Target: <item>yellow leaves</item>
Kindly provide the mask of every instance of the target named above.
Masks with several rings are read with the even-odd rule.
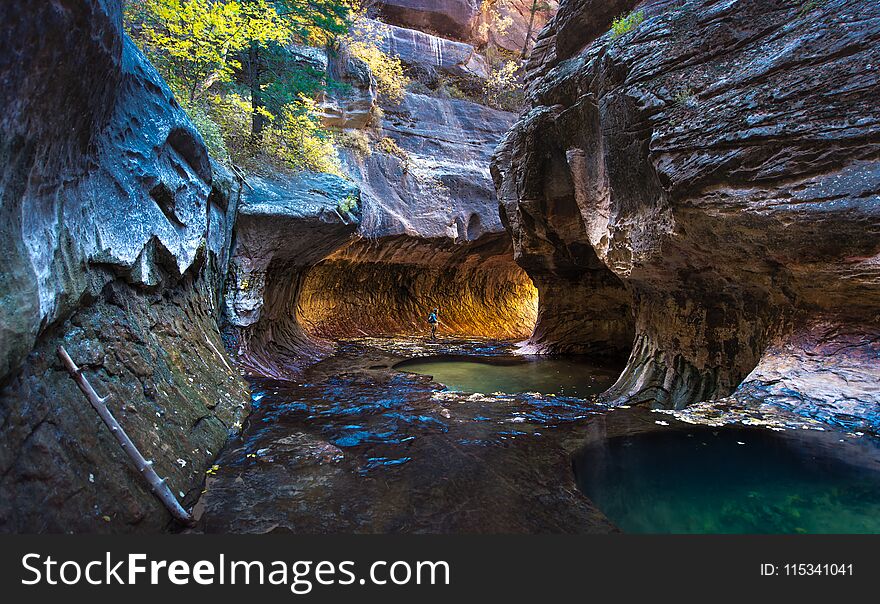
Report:
[[[522,82],[520,76],[520,64],[517,60],[501,61],[500,64],[492,66],[485,84],[486,101],[492,106],[501,109],[514,110],[521,101]]]
[[[293,41],[324,45],[348,30],[353,2],[345,0],[140,0],[126,4],[126,22],[130,33],[158,69],[201,133],[213,157],[221,161],[229,159],[247,168],[259,170],[269,163],[295,169],[308,169],[339,174],[342,169],[329,135],[321,126],[312,100],[304,98],[288,101],[288,92],[271,104],[272,91],[265,77],[279,79],[287,75],[259,73],[260,54]],[[402,68],[398,62],[383,66],[380,55],[372,59],[383,90],[394,96],[393,79],[400,75],[399,93],[402,98]],[[250,97],[237,94],[242,84],[257,98],[252,105]]]
[[[215,464],[205,472],[206,476],[211,476],[215,475],[220,468],[220,466],[216,464]]]
[[[235,93],[228,93],[222,97],[211,98],[211,115],[221,130],[232,160],[243,168],[257,172],[269,165],[283,168],[300,170],[304,169],[341,175],[341,165],[330,135],[321,126],[314,100],[303,97],[284,106],[278,116],[261,107],[253,108],[249,99]],[[250,132],[252,113],[254,109],[267,120],[259,142],[254,140]],[[241,288],[248,287],[250,283],[242,283]]]
[[[377,84],[378,92],[394,103],[399,103],[403,98],[409,81],[403,73],[403,66],[399,57],[387,54],[381,50],[380,45],[384,37],[383,25],[361,19],[354,24],[350,33],[344,40],[351,55],[362,60],[370,67]]]
[[[213,82],[230,82],[233,72],[241,66],[234,55],[251,45],[286,41],[291,35],[283,19],[266,0],[249,0],[246,7],[236,0],[144,0],[132,18],[140,19],[139,39],[169,82],[180,81],[185,95],[192,101],[203,93]]]

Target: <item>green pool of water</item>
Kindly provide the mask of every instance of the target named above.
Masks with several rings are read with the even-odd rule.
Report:
[[[534,392],[582,397],[600,393],[612,385],[619,375],[619,370],[601,367],[582,359],[572,358],[525,358],[521,360],[501,363],[476,360],[436,358],[410,360],[396,366],[399,370],[432,376],[434,380],[455,391],[487,393],[502,392],[507,393]]]
[[[799,442],[796,434],[783,437],[771,431],[718,428],[641,435],[611,439],[601,446],[588,447],[574,458],[574,465],[579,487],[622,531],[642,533],[880,533],[880,473],[877,469],[875,449],[865,458],[842,457],[843,449],[831,456],[827,444],[818,448],[815,443]],[[865,455],[863,446],[858,455]]]

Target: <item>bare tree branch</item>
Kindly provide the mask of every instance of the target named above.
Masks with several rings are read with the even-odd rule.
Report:
[[[187,525],[193,525],[193,520],[190,514],[182,507],[168,487],[164,479],[160,478],[153,468],[153,462],[145,459],[107,407],[106,402],[110,396],[100,397],[83,374],[82,369],[75,364],[64,348],[59,346],[57,353],[68,371],[81,390],[86,396],[93,407],[133,462],[150,487],[152,491],[166,507],[175,519]]]

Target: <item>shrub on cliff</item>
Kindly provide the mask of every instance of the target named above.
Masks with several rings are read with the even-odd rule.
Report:
[[[612,24],[612,38],[617,38],[635,29],[644,21],[645,17],[644,11],[635,11],[625,16],[621,16],[614,20]]]
[[[383,24],[363,18],[359,18],[352,27],[348,35],[341,41],[351,55],[361,59],[369,66],[375,80],[379,94],[392,103],[399,103],[403,98],[410,80],[404,75],[403,64],[398,56],[389,55],[381,50],[380,45],[384,35]]]
[[[269,167],[275,169],[294,168],[341,175],[341,166],[331,135],[321,125],[311,99],[302,99],[299,103],[287,103],[278,115],[264,113],[267,123],[261,139],[257,142],[249,133],[251,114],[250,102],[239,94],[229,93],[222,97],[218,96],[211,100],[211,115],[220,129],[232,160],[249,171],[259,173]]]
[[[360,155],[366,157],[370,155],[372,150],[370,146],[370,141],[368,136],[363,130],[353,129],[348,129],[337,132],[334,136],[335,142],[337,146],[354,150]]]

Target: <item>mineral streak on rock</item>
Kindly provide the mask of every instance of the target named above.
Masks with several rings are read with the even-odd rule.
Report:
[[[443,71],[456,76],[471,76],[485,79],[489,73],[485,58],[477,52],[471,44],[450,40],[419,31],[385,24],[371,20],[367,20],[378,34],[380,47],[384,53],[399,57],[404,64],[429,69]]]
[[[622,343],[633,326],[635,333],[628,367],[606,397],[612,402],[643,401],[669,408],[723,396],[774,400],[817,416],[836,417],[852,414],[876,419],[880,398],[877,391],[877,339],[880,328],[880,116],[875,96],[880,78],[880,6],[876,2],[832,0],[805,9],[800,2],[606,2],[575,0],[565,3],[540,37],[531,58],[530,109],[505,139],[495,156],[493,173],[517,260],[542,292],[537,345],[573,342],[588,350],[611,340]],[[632,10],[644,10],[645,22],[616,38],[609,32],[611,17]],[[559,324],[557,307],[583,309],[584,325]],[[581,290],[566,286],[573,281],[586,283]]]

